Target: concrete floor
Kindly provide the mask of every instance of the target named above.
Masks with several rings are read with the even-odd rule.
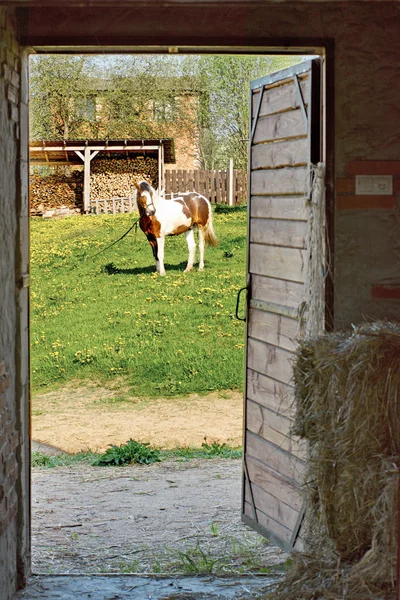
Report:
[[[266,575],[228,577],[198,576],[176,576],[108,575],[66,575],[42,576],[38,575],[30,578],[27,588],[16,594],[15,600],[133,600],[240,600],[261,599],[277,585],[277,578]]]

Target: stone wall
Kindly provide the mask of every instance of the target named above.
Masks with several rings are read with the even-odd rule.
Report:
[[[6,9],[0,7],[0,138],[2,142],[0,146],[0,220],[1,226],[0,241],[0,430],[0,595],[2,600],[8,600],[15,591],[18,581],[18,550],[19,504],[18,492],[20,485],[19,449],[20,439],[17,424],[17,377],[18,367],[16,363],[18,318],[18,310],[16,300],[16,244],[18,229],[18,172],[17,168],[19,153],[20,59],[20,50],[15,38],[12,16]]]

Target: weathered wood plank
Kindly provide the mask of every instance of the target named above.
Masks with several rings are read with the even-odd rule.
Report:
[[[254,402],[247,400],[246,405],[246,423],[248,430],[271,442],[277,446],[289,452],[295,456],[303,460],[307,459],[307,447],[305,443],[297,438],[290,436],[290,428],[293,422],[286,417],[278,414]]]
[[[290,417],[293,415],[294,388],[290,385],[277,381],[250,369],[247,369],[247,398],[252,400],[280,414]]]
[[[255,274],[278,278],[296,282],[303,283],[305,279],[306,259],[306,251],[299,249],[263,245],[250,243],[250,272]]]
[[[301,485],[305,469],[305,462],[298,458],[259,436],[247,430],[246,435],[246,440],[245,451],[247,455],[259,460],[271,469],[292,480],[297,484]]]
[[[309,157],[309,146],[307,138],[305,137],[281,142],[260,144],[252,146],[251,155],[251,170],[302,166],[307,165]]]
[[[288,544],[291,539],[292,531],[276,521],[258,509],[256,509],[258,523],[268,532],[280,540]],[[251,519],[254,519],[252,506],[247,500],[244,507],[244,514]],[[301,552],[304,548],[304,542],[300,536],[296,541],[294,548],[296,551]]]
[[[247,470],[251,481],[258,485],[261,488],[273,495],[274,497],[288,505],[298,512],[302,508],[302,499],[300,495],[300,488],[285,478],[269,468],[260,461],[252,457],[248,456],[246,459]]]
[[[271,87],[266,85],[263,89],[263,98],[261,104],[259,115],[264,116],[292,109],[300,108],[299,100],[294,83],[293,79],[287,79],[280,85]],[[307,106],[309,89],[309,80],[308,75],[299,77],[299,82],[305,104]],[[254,115],[257,106],[259,95],[259,91],[254,91],[252,101],[253,107],[252,111]]]
[[[292,282],[253,274],[251,278],[251,298],[270,302],[290,308],[298,309],[304,299],[304,285],[301,283]]]
[[[259,218],[274,218],[284,220],[307,220],[309,213],[309,209],[306,198],[303,196],[271,196],[252,196],[250,202],[250,213],[252,217]]]
[[[286,504],[281,502],[270,493],[261,488],[256,484],[252,482],[252,490],[255,507],[264,512],[274,520],[293,530],[297,522],[298,512]],[[251,499],[248,480],[245,483],[247,489],[245,489],[245,501],[250,503]]]
[[[296,338],[299,332],[299,324],[298,320],[252,308],[250,308],[248,321],[249,325],[249,336],[251,337],[291,351],[295,350],[297,346]]]
[[[308,194],[308,171],[307,167],[296,167],[292,168],[287,167],[275,170],[268,169],[264,170],[251,171],[251,194],[254,195],[278,196],[298,194],[305,196]]]
[[[261,244],[284,246],[294,248],[306,248],[306,239],[308,228],[308,223],[303,221],[297,221],[273,219],[268,219],[252,218],[250,224],[250,241]]]
[[[307,127],[300,109],[280,113],[273,115],[262,117],[258,119],[253,139],[254,144],[270,141],[274,141],[301,137],[307,135]]]
[[[247,363],[248,367],[262,374],[266,375],[284,383],[291,384],[293,375],[291,362],[294,356],[291,352],[255,339],[249,337],[247,349]]]

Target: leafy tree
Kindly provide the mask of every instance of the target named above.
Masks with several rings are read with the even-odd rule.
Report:
[[[202,168],[211,169],[226,168],[232,157],[236,168],[247,169],[247,145],[249,121],[249,85],[252,80],[300,61],[301,57],[286,56],[216,55],[189,56],[127,55],[100,58],[84,56],[43,55],[31,58],[31,139],[123,138],[139,138],[186,137],[189,149],[194,137],[197,143],[199,164]]]
[[[233,157],[235,168],[247,170],[247,159],[249,128],[249,89],[250,81],[299,62],[302,58],[290,56],[258,56],[214,55],[199,57],[197,66],[203,89],[208,91],[201,98],[201,109],[199,115],[199,129],[200,155],[204,168],[226,168],[229,163],[229,159]]]
[[[90,113],[95,101],[95,91],[92,84],[91,69],[93,58],[84,56],[45,55],[32,57],[30,74],[31,82],[31,139],[56,139],[63,140],[79,138],[84,130],[87,137],[96,136],[97,124],[91,117]]]
[[[173,57],[151,56],[90,57],[86,56],[45,55],[34,57],[31,64],[31,139],[58,139],[63,140],[84,138],[109,139],[181,137],[181,151],[185,152],[185,138],[187,141],[187,150],[192,147],[192,142],[197,130],[197,95],[196,78],[192,76],[182,76],[178,62]]]
[[[173,137],[184,132],[193,137],[197,123],[196,99],[198,92],[196,77],[182,75],[177,62],[174,57],[157,56],[126,56],[116,65],[109,65],[105,72],[106,86],[104,90],[104,111],[101,119],[104,129],[105,137],[117,137],[150,138]]]

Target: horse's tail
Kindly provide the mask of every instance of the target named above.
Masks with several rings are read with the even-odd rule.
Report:
[[[216,246],[218,243],[218,241],[213,228],[212,219],[212,210],[210,204],[209,205],[209,216],[206,224],[203,228],[204,235],[204,239],[206,244],[212,246]]]

